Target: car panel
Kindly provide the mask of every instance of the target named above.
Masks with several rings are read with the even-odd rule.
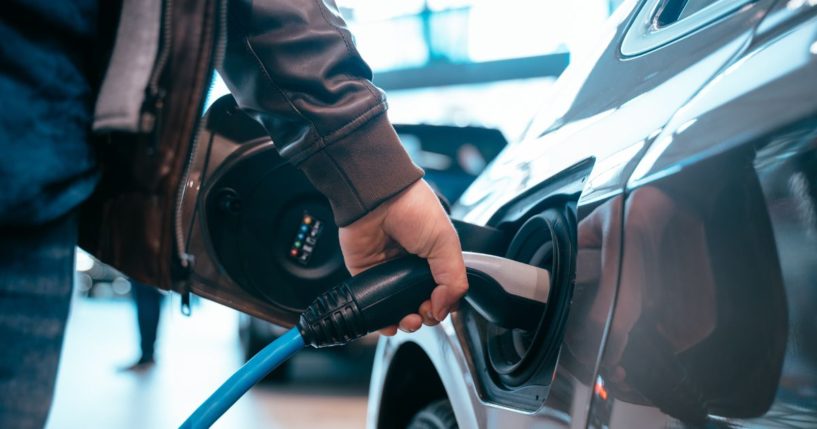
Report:
[[[590,400],[599,395],[596,374],[602,348],[607,336],[617,293],[622,241],[621,226],[624,222],[623,190],[633,169],[673,115],[730,62],[749,47],[753,30],[774,1],[758,1],[740,9],[706,28],[647,54],[634,58],[620,58],[619,46],[636,6],[635,2],[626,3],[611,19],[609,26],[602,30],[600,48],[585,55],[576,55],[574,62],[559,82],[552,105],[535,119],[523,141],[507,147],[454,206],[453,217],[481,225],[502,225],[502,215],[518,196],[528,195],[583,161],[592,160],[593,168],[582,182],[582,192],[578,202],[579,238],[576,293],[551,394],[531,420],[548,426],[581,427],[586,425]],[[475,402],[473,407],[460,410],[458,416],[481,412]],[[470,360],[472,377],[475,370]],[[383,343],[397,340],[383,339]]]
[[[646,55],[623,60],[618,51],[623,36],[632,17],[632,5],[616,12],[602,31],[601,47],[576,55],[576,62],[569,67],[557,83],[552,104],[534,119],[526,138],[519,143],[508,146],[486,170],[468,189],[452,210],[453,217],[477,224],[485,224],[496,211],[517,195],[523,193],[581,160],[593,157],[599,160],[617,158],[616,165],[622,166],[638,156],[641,147],[650,142],[678,109],[685,103],[726,64],[747,47],[753,29],[773,1],[761,0],[726,17],[714,25]],[[613,192],[624,180],[614,165],[594,172],[589,179],[596,189]]]
[[[789,427],[813,427],[817,422],[817,395],[813,390],[817,377],[817,355],[810,345],[816,325],[807,314],[813,314],[815,291],[812,282],[817,252],[813,211],[817,201],[817,166],[814,161],[817,150],[817,54],[812,50],[817,38],[817,17],[806,7],[801,15],[780,19],[779,8],[748,51],[716,77],[674,117],[643,158],[628,187],[623,272],[614,319],[597,382],[605,396],[595,394],[590,420],[592,427],[675,426],[707,423],[732,427],[782,426]],[[636,363],[653,371],[650,375],[633,369]],[[681,289],[688,294],[670,299]]]

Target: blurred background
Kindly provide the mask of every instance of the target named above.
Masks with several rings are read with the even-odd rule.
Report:
[[[537,0],[337,0],[338,6],[355,34],[357,47],[375,71],[375,83],[388,92],[391,118],[414,160],[429,171],[429,179],[453,202],[484,167],[501,148],[521,137],[535,112],[547,104],[551,86],[570,62],[570,56],[592,41],[594,32],[622,0],[588,0],[581,2]],[[48,428],[124,428],[175,427],[249,356],[281,332],[279,328],[239,314],[214,303],[193,299],[191,316],[181,315],[179,297],[154,293],[80,251],[77,256],[76,292]],[[364,427],[368,382],[376,337],[344,349],[302,353],[245,397],[214,426],[228,428]],[[457,127],[472,129],[480,151],[467,147],[445,148],[446,134]],[[207,105],[229,92],[215,75]],[[155,350],[146,358],[145,349],[156,335]],[[138,300],[142,312],[138,319],[135,304]],[[436,126],[430,136],[426,125]]]

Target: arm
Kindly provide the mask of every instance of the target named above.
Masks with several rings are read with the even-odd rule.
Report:
[[[383,93],[371,83],[371,71],[355,48],[352,37],[332,0],[232,0],[230,4],[227,51],[221,73],[239,105],[267,129],[281,154],[304,172],[309,179],[330,201],[340,232],[340,242],[347,268],[354,274],[407,251],[427,259],[437,284],[430,300],[423,303],[416,314],[406,316],[399,324],[404,331],[415,331],[422,323],[435,324],[445,317],[468,289],[459,240],[453,227],[435,194],[421,178],[423,173],[408,157],[386,115],[387,106]],[[383,330],[392,335],[397,326]]]
[[[330,200],[338,225],[348,225],[421,178],[423,173],[408,157],[386,115],[387,106],[384,94],[371,83],[372,72],[356,50],[350,33],[332,1],[300,0],[238,0],[230,2],[226,59],[220,71],[239,105],[267,129],[281,154],[304,172],[313,184]]]

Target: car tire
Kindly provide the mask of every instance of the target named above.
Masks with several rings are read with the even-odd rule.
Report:
[[[418,412],[412,419],[408,425],[408,429],[456,429],[458,427],[452,406],[448,399],[443,399],[431,403]]]

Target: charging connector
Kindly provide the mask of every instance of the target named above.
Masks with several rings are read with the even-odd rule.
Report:
[[[423,302],[428,299],[436,286],[427,261],[415,256],[405,256],[379,265],[349,279],[318,297],[301,316],[297,327],[262,350],[229,379],[194,412],[181,428],[192,429],[209,427],[252,386],[305,345],[320,347],[342,345],[382,328],[397,324],[403,317],[416,311]],[[463,252],[469,283],[469,291],[465,298],[472,307],[490,321],[503,327],[528,329],[537,321],[544,310],[549,292],[550,278],[546,270],[495,256]]]
[[[422,302],[428,299],[436,285],[429,267],[425,260],[415,256],[405,256],[379,265],[347,280],[319,297],[301,316],[298,326],[305,343],[314,347],[323,347],[341,345],[387,326],[397,324],[405,315],[415,312]],[[490,322],[508,328],[532,329],[541,317],[550,290],[550,276],[546,270],[504,258],[477,253],[463,252],[469,284],[469,291],[465,298],[471,306]]]

